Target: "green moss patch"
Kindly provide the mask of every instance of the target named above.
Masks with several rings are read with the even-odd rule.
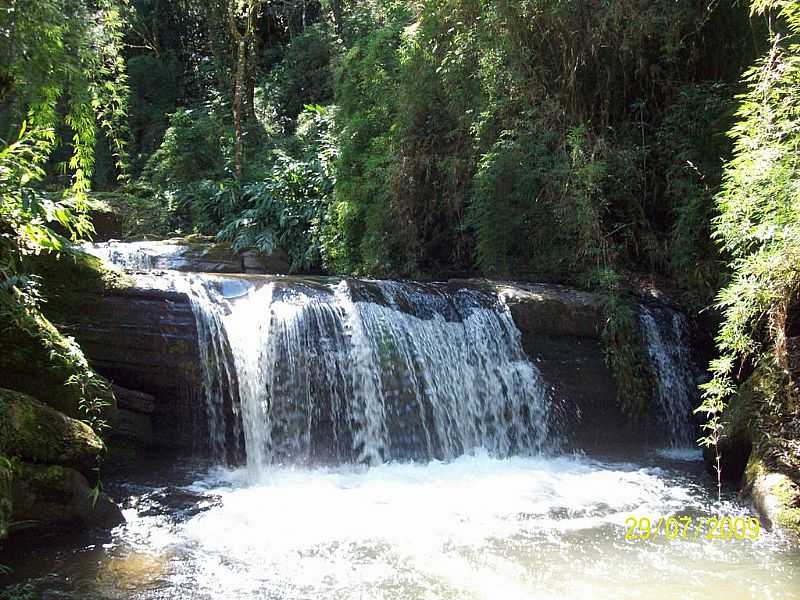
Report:
[[[70,418],[29,396],[0,388],[0,452],[13,456],[19,457],[28,462],[40,464],[52,464],[70,467],[87,474],[96,464],[97,459],[104,449],[103,443],[88,425],[75,419]]]

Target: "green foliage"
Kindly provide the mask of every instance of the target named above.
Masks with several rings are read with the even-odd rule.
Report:
[[[736,393],[739,380],[748,363],[770,369],[770,364],[787,374],[795,358],[787,344],[792,319],[797,310],[800,285],[800,205],[798,191],[800,175],[800,46],[793,39],[800,31],[800,8],[797,2],[760,2],[753,2],[753,11],[777,10],[791,34],[787,37],[775,35],[771,49],[745,75],[746,93],[741,95],[736,124],[730,132],[734,142],[734,156],[725,166],[722,190],[717,198],[718,217],[714,221],[714,237],[731,260],[731,282],[719,293],[718,306],[723,312],[724,321],[716,340],[720,357],[711,363],[713,378],[705,387],[704,402],[698,410],[708,417],[703,444],[716,447],[721,433],[721,415],[729,398]],[[790,379],[780,393],[796,400],[797,391]]]
[[[398,8],[394,2],[375,2],[359,14],[375,20],[369,33],[356,26],[351,46],[340,63],[335,86],[342,146],[333,217],[340,234],[331,251],[341,272],[428,274],[451,268],[572,280],[609,262],[621,267],[679,274],[686,286],[702,280],[707,289],[714,284],[714,248],[689,235],[693,225],[711,211],[717,155],[708,153],[707,135],[720,118],[715,83],[692,85],[711,68],[719,78],[735,76],[735,63],[746,53],[717,38],[712,23],[725,22],[727,27],[747,31],[746,16],[732,5],[701,7],[691,1],[633,7],[629,0],[615,0],[589,12],[570,2],[479,2],[463,0],[428,0]],[[677,160],[683,169],[692,158],[696,167],[710,171],[690,194],[682,193],[690,178],[676,168],[668,171],[657,166]],[[689,281],[685,265],[695,258],[702,265]],[[719,54],[706,51],[710,40],[718,41]],[[688,113],[702,101],[708,104],[701,112]],[[676,247],[693,243],[687,252]]]
[[[394,176],[392,140],[390,130],[394,116],[400,65],[398,53],[402,35],[410,20],[407,9],[391,4],[384,21],[349,50],[342,59],[337,69],[335,85],[341,148],[337,171],[335,198],[330,210],[330,225],[326,242],[329,266],[334,272],[367,273],[387,272],[391,267],[389,256],[392,250],[386,231],[392,227],[389,208]]]
[[[0,590],[0,600],[37,600],[37,594],[34,587],[29,584],[16,584]]]
[[[646,414],[649,409],[654,387],[652,374],[649,368],[649,361],[643,354],[645,346],[636,312],[638,303],[626,291],[622,283],[620,274],[610,269],[601,269],[592,274],[596,281],[592,284],[603,291],[605,320],[601,334],[605,362],[613,374],[617,385],[617,394],[621,409],[629,417],[636,418]]]
[[[281,59],[269,73],[266,84],[260,89],[263,98],[272,106],[275,113],[288,120],[290,125],[304,110],[306,105],[329,104],[333,98],[333,77],[331,64],[336,51],[335,43],[327,29],[320,24],[308,28],[298,35],[292,38],[282,53]]]
[[[43,251],[62,251],[66,239],[54,230],[56,223],[76,236],[88,232],[90,226],[81,212],[81,207],[74,197],[62,198],[36,190],[32,186],[43,179],[45,175],[43,165],[53,142],[52,132],[39,130],[29,131],[24,124],[16,141],[0,149],[0,243],[0,269],[5,278],[12,277],[17,269],[20,256]]]
[[[157,150],[170,123],[168,115],[173,112],[177,102],[182,94],[181,76],[182,66],[173,52],[158,56],[143,54],[129,58],[126,63],[131,93],[129,109],[129,126],[133,143],[131,150],[135,164],[131,165],[135,172],[140,172],[151,155]]]
[[[0,37],[0,80],[3,84],[0,97],[8,105],[7,118],[12,129],[17,130],[23,121],[28,121],[32,131],[43,137],[38,149],[46,159],[55,148],[56,136],[44,132],[60,130],[63,123],[70,148],[70,155],[65,166],[71,177],[71,189],[79,215],[83,207],[82,195],[88,191],[94,166],[94,148],[98,131],[102,131],[112,142],[114,155],[122,168],[125,156],[123,137],[127,90],[122,54],[122,20],[119,9],[120,3],[107,0],[88,2],[81,0],[11,0],[10,6],[0,12],[0,29],[7,34]],[[88,230],[88,224],[81,222],[78,231]]]
[[[714,196],[719,191],[722,175],[722,163],[720,159],[728,154],[728,141],[723,134],[732,112],[729,107],[732,100],[729,86],[715,83],[688,85],[679,90],[677,100],[668,108],[663,122],[657,133],[658,145],[661,149],[659,164],[665,174],[664,205],[670,213],[662,216],[662,220],[673,225],[668,243],[668,272],[681,287],[687,291],[689,301],[701,307],[706,306],[721,285],[720,256],[711,237],[711,222],[715,212]]]
[[[336,156],[336,148],[332,133],[333,113],[331,109],[319,106],[307,106],[305,112],[300,115],[297,133],[284,150],[274,150],[272,166],[265,179],[243,185],[239,203],[245,207],[237,218],[230,221],[220,233],[220,238],[231,240],[235,249],[240,250],[253,248],[268,254],[278,249],[287,250],[293,271],[320,269],[324,250],[323,234],[334,187],[335,177],[333,166]]]

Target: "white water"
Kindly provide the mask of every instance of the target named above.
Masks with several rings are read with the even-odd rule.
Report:
[[[192,275],[176,279],[178,287],[189,295],[197,321],[212,447],[221,458],[242,433],[250,476],[257,477],[275,460],[302,463],[321,458],[377,464],[388,459],[455,457],[479,447],[496,456],[540,451],[548,440],[548,398],[536,368],[525,356],[518,332],[505,306],[471,289],[445,293],[436,289],[382,282],[370,283],[378,301],[353,300],[348,283],[311,287],[295,282],[290,288],[269,280]]]
[[[186,246],[166,241],[117,242],[111,241],[100,243],[85,243],[80,246],[83,251],[99,258],[109,264],[131,271],[147,271],[157,268],[160,263],[168,263],[170,259],[177,257],[186,250]]]
[[[73,553],[37,554],[28,564],[42,597],[88,600],[639,600],[728,600],[751,599],[788,600],[800,597],[800,560],[796,542],[763,531],[760,540],[625,540],[627,517],[748,515],[748,509],[735,501],[716,503],[694,452],[679,448],[634,457],[645,465],[536,454],[554,437],[549,422],[549,402],[534,365],[524,357],[516,329],[504,306],[479,293],[391,283],[372,283],[372,301],[366,301],[345,284],[283,285],[280,279],[230,278],[197,275],[176,278],[191,297],[198,324],[211,438],[220,457],[242,438],[247,450],[247,467],[237,470],[216,469],[177,491],[177,495],[198,495],[187,511],[169,504],[154,507],[146,498],[152,488],[132,488],[127,521],[108,539]],[[670,370],[683,359],[670,348],[675,341],[652,314],[642,320],[655,363],[666,367],[658,395],[675,440],[680,440],[683,395],[670,392],[687,383],[684,375]],[[327,468],[287,467],[279,463],[309,464],[326,452],[341,465]]]
[[[656,382],[654,396],[659,406],[660,413],[669,433],[669,438],[672,446],[678,448],[696,447],[695,437],[690,418],[693,406],[699,395],[689,351],[688,327],[683,316],[674,310],[662,309],[657,313],[655,309],[643,305],[640,310],[640,321]]]
[[[498,460],[482,452],[445,463],[344,466],[322,469],[267,468],[255,484],[246,470],[212,472],[187,489],[219,498],[218,505],[178,523],[131,508],[125,513],[130,523],[117,530],[99,560],[92,557],[86,586],[104,599],[281,600],[493,600],[760,599],[787,600],[800,597],[800,558],[789,541],[763,531],[759,540],[625,541],[625,521],[628,516],[657,518],[672,515],[748,515],[746,509],[730,501],[716,505],[696,477],[663,466],[600,462],[578,458],[513,458]]]

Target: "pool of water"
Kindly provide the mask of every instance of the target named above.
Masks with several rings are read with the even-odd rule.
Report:
[[[585,599],[800,599],[800,554],[796,540],[762,530],[757,539],[710,540],[692,533],[685,539],[626,540],[626,518],[689,516],[696,520],[713,515],[752,516],[748,507],[732,498],[719,503],[695,454],[661,453],[644,454],[635,461],[574,456],[495,460],[481,453],[444,463],[308,468],[273,467],[254,480],[246,470],[185,470],[168,485],[155,474],[113,488],[124,504],[127,523],[103,538],[84,537],[80,547],[60,546],[47,552],[12,550],[10,556],[15,579],[30,581],[41,599],[122,600],[289,600],[332,599],[350,600]]]

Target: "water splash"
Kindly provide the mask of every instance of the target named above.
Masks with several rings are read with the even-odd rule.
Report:
[[[689,345],[688,327],[685,318],[679,312],[664,308],[658,308],[642,305],[640,312],[640,321],[656,382],[655,397],[658,403],[660,412],[668,430],[671,446],[677,448],[693,446],[694,430],[690,419],[692,410],[698,394],[693,365],[688,351]]]

